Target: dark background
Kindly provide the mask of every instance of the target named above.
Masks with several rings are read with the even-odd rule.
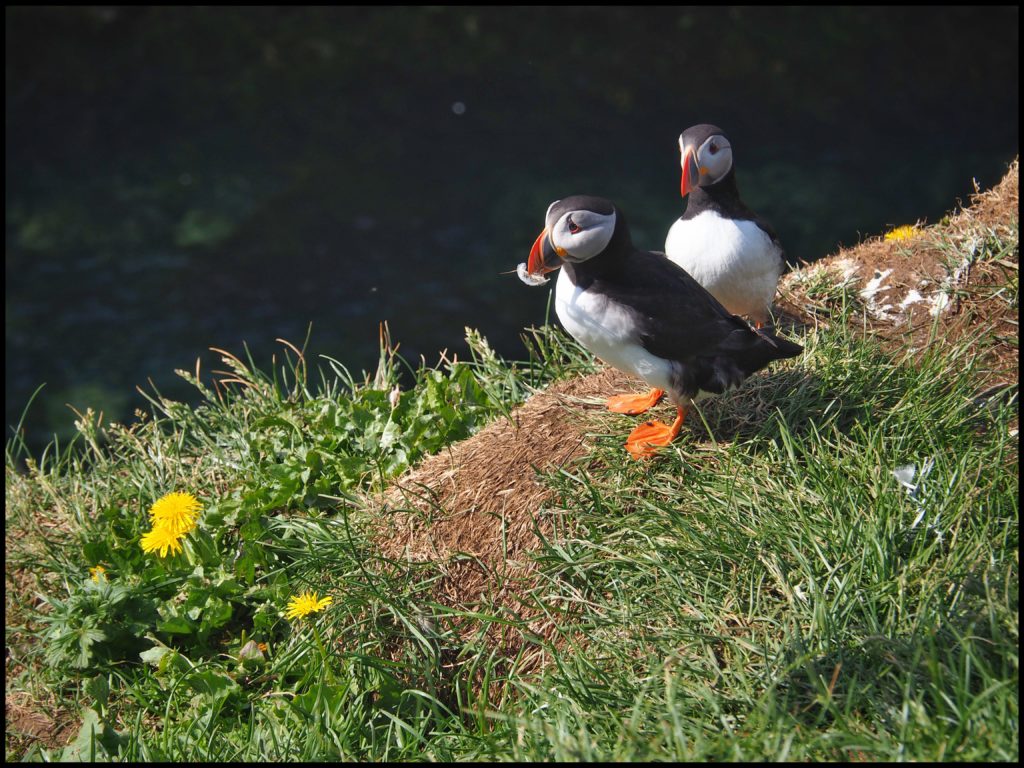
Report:
[[[47,385],[26,416],[27,436],[37,450],[53,432],[68,434],[74,417],[64,403],[104,410],[108,419],[127,420],[141,400],[134,387],[150,378],[167,396],[192,397],[172,369],[216,366],[209,345],[241,353],[244,340],[265,368],[280,336],[300,345],[312,321],[311,355],[328,354],[356,371],[375,365],[378,321],[387,320],[405,358],[436,363],[439,350],[464,351],[463,327],[476,326],[506,358],[524,357],[519,331],[544,320],[548,289],[529,289],[507,272],[525,259],[551,200],[580,192],[608,196],[628,214],[638,245],[657,250],[680,211],[677,135],[694,122],[715,122],[731,135],[742,194],[778,231],[791,259],[811,260],[899,224],[936,220],[974,189],[995,184],[1018,151],[1018,8],[321,8],[33,8],[6,9],[6,419],[15,425],[36,386]]]

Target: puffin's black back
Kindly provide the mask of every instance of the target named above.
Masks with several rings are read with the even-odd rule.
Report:
[[[574,284],[585,290],[591,290],[626,308],[633,316],[640,342],[652,355],[676,362],[678,390],[692,398],[700,390],[719,393],[738,384],[773,361],[798,355],[803,347],[764,330],[755,331],[742,319],[731,314],[684,270],[661,254],[638,250],[632,247],[624,219],[620,218],[613,243],[600,255],[585,262],[564,266]]]

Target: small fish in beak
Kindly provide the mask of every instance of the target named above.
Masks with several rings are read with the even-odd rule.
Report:
[[[536,239],[531,249],[527,263],[522,263],[517,266],[517,274],[522,282],[530,286],[540,285],[548,282],[548,278],[544,277],[546,273],[556,270],[562,265],[561,258],[549,240],[547,227],[545,228]]]
[[[542,274],[531,274],[527,268],[527,264],[524,262],[517,265],[516,273],[522,282],[529,286],[543,285],[549,282],[549,279]]]

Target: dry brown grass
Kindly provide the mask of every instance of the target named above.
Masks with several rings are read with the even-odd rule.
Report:
[[[551,640],[554,630],[554,621],[540,613],[526,595],[534,585],[535,563],[529,554],[538,548],[541,536],[547,537],[567,520],[549,488],[538,481],[538,471],[553,471],[589,457],[586,411],[604,407],[598,404],[611,391],[626,391],[636,383],[611,368],[595,374],[556,383],[514,410],[509,419],[499,419],[472,437],[449,447],[398,478],[383,495],[369,501],[379,522],[377,541],[384,557],[400,563],[434,563],[443,576],[434,585],[432,598],[450,608],[467,611],[500,606],[505,616],[525,628],[494,623],[486,630],[489,644],[511,659],[523,651],[528,633]],[[480,631],[477,621],[455,622],[464,639]],[[520,660],[520,673],[539,663],[539,648],[533,656]]]
[[[48,749],[65,745],[77,731],[77,712],[73,702],[60,698],[42,683],[36,673],[42,662],[33,633],[39,629],[39,624],[31,615],[31,610],[46,610],[41,596],[59,586],[60,575],[17,563],[31,563],[42,556],[46,543],[57,546],[66,541],[72,528],[70,510],[50,501],[58,497],[43,493],[39,484],[15,483],[12,470],[8,468],[6,478],[8,508],[5,518],[5,626],[7,633],[5,668],[5,745],[8,756],[25,754],[33,744]],[[13,508],[37,510],[30,518],[10,516]],[[13,499],[11,493],[30,493],[30,498]]]
[[[1016,381],[1018,365],[1018,309],[999,296],[999,288],[1016,279],[1019,271],[1019,250],[1007,258],[993,260],[965,258],[963,254],[972,254],[978,244],[993,236],[1016,243],[1019,223],[1019,160],[1014,161],[997,187],[973,195],[971,203],[935,225],[918,227],[915,237],[903,240],[870,239],[784,276],[777,307],[785,316],[805,325],[830,321],[836,294],[829,289],[845,282],[849,293],[862,303],[870,322],[865,332],[875,335],[895,349],[923,350],[930,345],[956,343],[968,335],[987,339],[980,347],[982,368],[987,369],[980,384]]]
[[[67,708],[50,696],[46,702],[36,701],[27,691],[8,691],[5,696],[6,747],[9,755],[23,755],[33,743],[48,749],[56,749],[69,743],[78,729],[77,716],[70,713]]]

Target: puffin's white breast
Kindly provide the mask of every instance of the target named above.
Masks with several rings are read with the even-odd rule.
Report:
[[[653,387],[670,390],[671,362],[651,354],[639,342],[639,335],[633,315],[623,306],[605,294],[597,292],[592,288],[584,290],[575,285],[563,267],[556,282],[555,301],[556,314],[563,326],[580,344],[606,363],[626,373],[640,377]]]
[[[746,315],[763,320],[775,294],[782,267],[780,249],[754,221],[722,218],[716,211],[705,211],[692,219],[675,221],[666,238],[665,252],[668,258],[684,269],[733,314]]]

